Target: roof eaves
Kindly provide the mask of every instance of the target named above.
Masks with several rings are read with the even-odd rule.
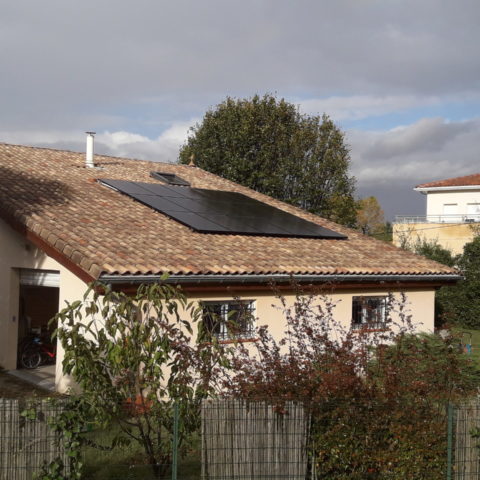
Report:
[[[428,274],[317,274],[300,275],[280,274],[226,274],[218,275],[214,274],[202,275],[195,274],[187,275],[174,274],[162,280],[162,275],[120,275],[104,274],[99,277],[100,281],[111,284],[130,284],[151,283],[161,281],[174,284],[247,284],[270,283],[306,282],[315,283],[319,282],[338,283],[338,284],[348,282],[361,284],[375,282],[381,283],[392,282],[433,282],[450,283],[460,281],[463,277],[458,274],[443,274],[432,273]]]

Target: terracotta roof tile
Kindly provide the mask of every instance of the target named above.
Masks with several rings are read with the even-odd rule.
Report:
[[[84,154],[57,150],[0,144],[0,216],[26,226],[84,271],[95,277],[104,274],[219,274],[394,274],[454,274],[450,268],[412,254],[271,198],[197,168],[183,165],[158,163],[96,155],[95,161],[98,168],[94,170],[84,166]],[[190,182],[192,187],[236,191],[348,236],[348,240],[205,234],[199,233],[91,179],[104,178],[152,182],[149,173],[153,170],[175,173]]]
[[[447,179],[435,181],[418,185],[417,184],[416,188],[442,187],[459,186],[480,186],[480,173],[475,174]]]

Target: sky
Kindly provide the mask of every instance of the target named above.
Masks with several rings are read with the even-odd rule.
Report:
[[[0,142],[84,151],[86,131],[96,131],[96,152],[158,161],[175,162],[191,127],[201,120],[205,112],[229,96],[241,98],[269,92],[298,105],[301,112],[313,115],[327,113],[343,131],[351,152],[351,172],[357,179],[357,197],[376,195],[390,220],[396,215],[425,214],[424,196],[412,190],[415,184],[479,172],[480,118],[480,2],[474,0],[142,0],[130,1],[106,0],[24,0],[3,3],[0,19]]]

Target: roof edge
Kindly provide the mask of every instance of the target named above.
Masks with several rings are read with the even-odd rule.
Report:
[[[162,275],[136,275],[104,274],[99,277],[100,281],[111,284],[130,284],[151,283],[160,281],[171,284],[195,284],[199,285],[218,284],[248,284],[271,283],[308,282],[315,283],[319,282],[324,283],[367,283],[372,281],[381,283],[392,282],[424,282],[428,283],[435,282],[447,283],[456,282],[462,279],[462,275],[456,274],[337,274],[314,275],[266,274],[228,274],[218,275],[214,274],[204,275],[171,275],[166,279],[162,279]]]
[[[425,187],[417,186],[412,190],[417,191],[423,193],[427,193],[431,191],[443,191],[466,190],[476,190],[480,189],[480,185],[459,185],[455,186],[439,186]]]

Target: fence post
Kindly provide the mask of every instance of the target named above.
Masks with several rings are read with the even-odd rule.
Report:
[[[171,480],[177,480],[178,458],[178,453],[179,419],[179,410],[178,401],[175,401],[173,415],[174,415],[173,422],[173,431],[172,454],[172,473]]]
[[[453,448],[453,406],[450,402],[447,407],[448,420],[447,435],[447,480],[452,480],[452,470]]]

